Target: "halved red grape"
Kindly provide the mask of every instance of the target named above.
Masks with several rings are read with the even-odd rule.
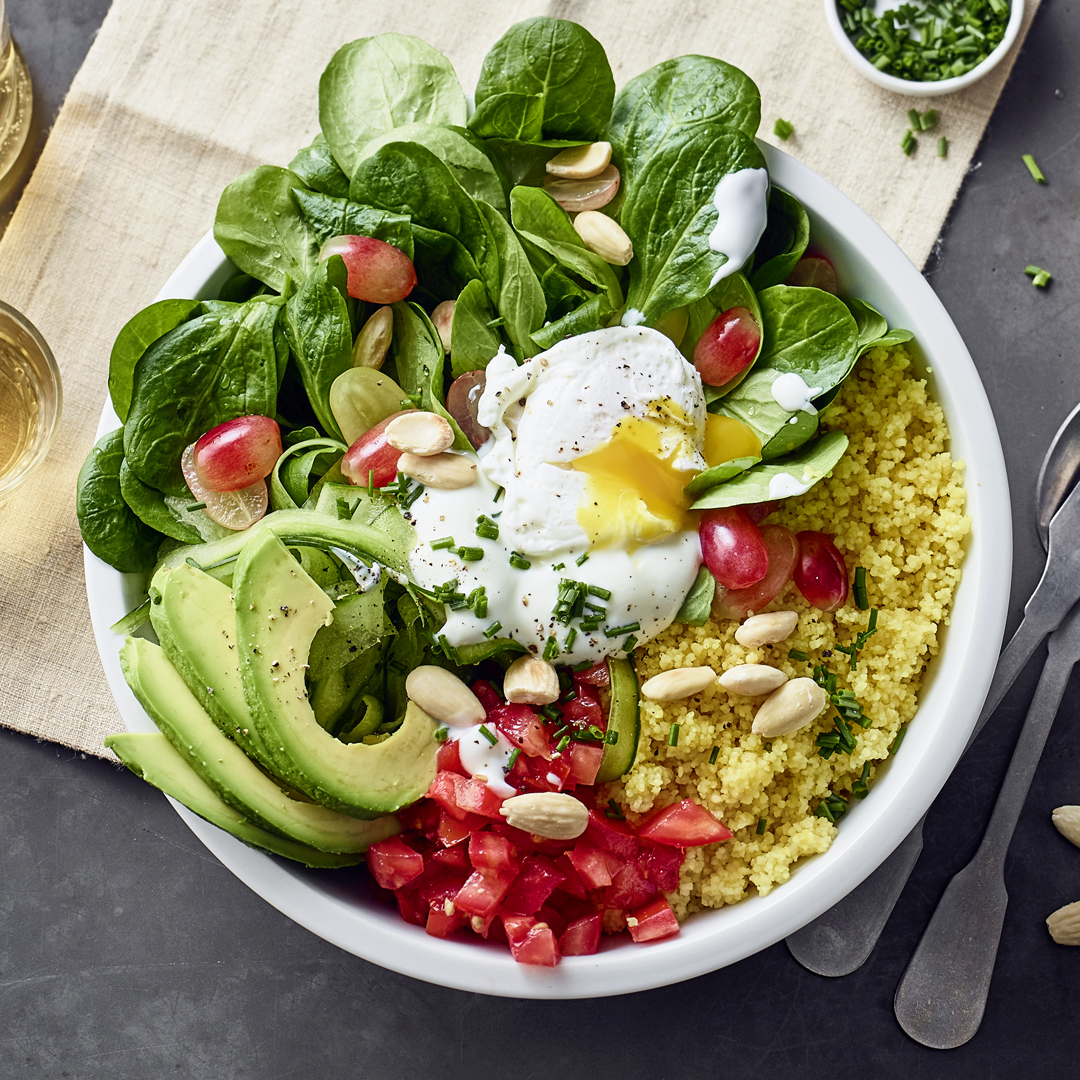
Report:
[[[741,307],[736,307],[720,313],[701,335],[694,349],[693,360],[696,369],[704,382],[716,386],[722,386],[741,373],[756,357],[761,340],[761,328],[748,309]]]
[[[823,533],[812,531],[803,531],[797,534],[799,553],[794,572],[795,584],[808,602],[824,611],[835,611],[845,603],[848,593],[848,572],[844,558],[830,537]]]
[[[774,512],[780,505],[780,500],[751,504],[747,504],[743,508],[751,519],[758,525]]]
[[[181,462],[182,470],[189,489],[196,500],[205,503],[204,512],[213,520],[224,527],[236,531],[241,531],[250,527],[264,516],[268,507],[268,491],[265,479],[259,479],[249,486],[237,490],[221,492],[204,487],[199,480],[195,465],[195,444],[190,444],[183,452]]]
[[[809,255],[801,258],[783,283],[790,286],[814,287],[838,296],[839,287],[836,271],[831,262],[823,256]]]
[[[375,487],[382,487],[396,480],[401,452],[390,445],[386,437],[386,428],[393,419],[410,410],[402,410],[384,419],[355,440],[343,456],[340,466],[341,472],[350,483],[360,486],[367,486],[371,477]]]
[[[769,567],[769,555],[760,531],[742,507],[731,507],[704,511],[699,524],[699,537],[704,562],[719,584],[729,589],[744,589],[766,577]]]
[[[403,300],[411,293],[417,282],[416,272],[412,262],[404,252],[388,243],[370,237],[350,235],[330,237],[323,244],[319,254],[319,262],[338,254],[343,258],[347,271],[347,290],[350,296],[377,304],[390,304]]]
[[[463,373],[453,381],[447,394],[446,408],[474,448],[479,448],[490,436],[490,430],[479,423],[477,416],[478,404],[486,384],[486,373],[482,369]]]
[[[271,417],[250,414],[224,422],[203,435],[194,445],[194,467],[200,483],[205,488],[218,492],[234,491],[247,487],[269,475],[282,452],[282,443],[278,423]]]
[[[713,618],[742,620],[750,613],[760,611],[770,602],[782,593],[791,581],[798,554],[798,541],[791,531],[781,525],[769,524],[761,527],[760,532],[768,552],[769,566],[767,573],[760,581],[745,589],[729,590],[718,584],[712,607]]]
[[[589,210],[597,210],[608,204],[617,194],[620,182],[619,170],[610,163],[604,170],[592,177],[585,179],[568,179],[550,176],[544,180],[543,188],[568,214]]]

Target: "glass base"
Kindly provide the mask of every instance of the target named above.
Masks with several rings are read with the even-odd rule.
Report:
[[[30,77],[25,61],[15,43],[11,42],[6,56],[0,56],[0,188],[17,162],[30,134],[33,101]]]

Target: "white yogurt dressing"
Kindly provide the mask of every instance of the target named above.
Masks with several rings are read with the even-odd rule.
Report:
[[[621,325],[624,327],[631,327],[640,325],[645,322],[645,317],[643,312],[638,309],[630,307],[626,309],[621,319]]]
[[[801,411],[815,416],[817,412],[811,402],[823,392],[823,387],[810,387],[798,373],[788,372],[776,377],[771,386],[771,396],[784,409],[789,412]]]
[[[776,500],[801,495],[808,491],[813,485],[816,478],[812,478],[807,482],[801,482],[795,477],[788,473],[780,473],[775,475],[770,479],[769,490],[769,500]]]
[[[708,240],[710,249],[726,255],[728,260],[714,275],[709,288],[714,287],[723,279],[739,271],[753,252],[760,240],[767,224],[767,211],[768,173],[764,168],[740,170],[723,176],[716,187],[713,202],[717,212],[717,220]]]
[[[482,725],[473,725],[462,728],[448,727],[448,739],[457,743],[461,764],[470,775],[485,782],[488,788],[504,798],[517,794],[516,790],[505,781],[505,773],[514,747],[494,725],[488,725],[487,730],[498,739],[494,745],[481,730]]]

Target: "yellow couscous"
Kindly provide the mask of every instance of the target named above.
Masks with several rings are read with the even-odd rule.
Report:
[[[759,700],[730,695],[717,684],[690,699],[665,704],[641,701],[641,740],[634,766],[610,791],[632,818],[689,796],[721,818],[736,835],[727,843],[689,849],[672,906],[680,919],[699,909],[736,903],[755,890],[762,896],[789,879],[793,863],[804,856],[827,850],[838,827],[816,809],[831,794],[850,802],[862,774],[871,787],[877,764],[886,758],[900,730],[914,717],[923,672],[939,646],[939,628],[947,623],[971,522],[964,512],[963,464],[951,459],[943,411],[929,396],[903,346],[873,349],[860,362],[823,420],[823,428],[846,431],[851,445],[830,476],[805,495],[787,500],[771,519],[793,531],[814,530],[832,534],[851,571],[865,567],[869,604],[878,609],[877,629],[859,652],[857,670],[851,672],[848,656],[835,650],[867,628],[868,615],[851,600],[832,615],[810,606],[792,585],[765,608],[798,611],[799,624],[788,641],[752,650],[734,642],[735,621],[709,621],[701,628],[675,624],[638,652],[637,669],[643,681],[667,669],[706,664],[718,672],[746,662],[773,664],[792,677],[811,675],[815,664],[825,664],[857,698],[872,726],[853,729],[858,743],[852,753],[820,757],[817,736],[834,729],[836,713],[831,706],[811,725],[790,735],[766,740],[750,731]],[[680,725],[677,745],[668,745],[672,723]],[[807,661],[789,659],[791,649],[808,655]]]

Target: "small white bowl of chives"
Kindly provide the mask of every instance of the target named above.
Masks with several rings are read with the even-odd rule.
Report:
[[[863,76],[882,88],[906,95],[939,96],[966,88],[992,70],[1005,56],[1017,38],[1023,18],[1025,0],[912,0],[900,6],[892,0],[824,0],[826,20],[842,54]],[[912,20],[906,17],[912,11],[917,12]]]

